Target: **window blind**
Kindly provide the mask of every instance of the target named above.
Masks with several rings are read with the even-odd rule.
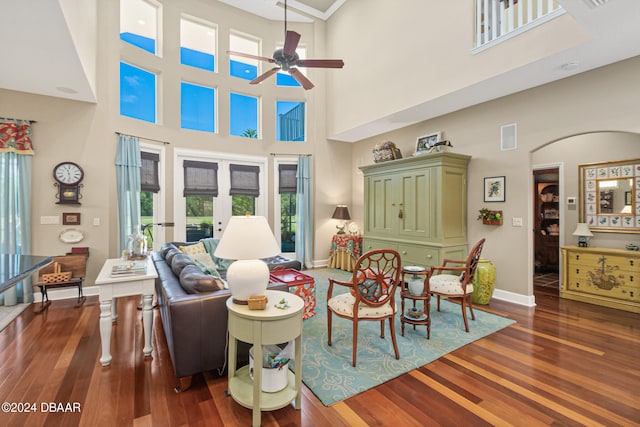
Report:
[[[141,191],[144,191],[156,193],[160,191],[158,172],[159,154],[141,151],[141,166],[140,175]]]
[[[297,187],[297,181],[296,177],[297,169],[297,165],[293,164],[279,164],[279,194],[288,193],[296,193]]]
[[[230,179],[231,177],[230,195],[245,195],[257,197],[259,196],[259,176],[260,170],[259,166],[242,165],[232,164],[230,166]]]
[[[218,163],[184,160],[183,166],[184,168],[184,189],[183,194],[185,197],[190,195],[197,196],[205,196],[218,197],[218,181],[217,177]]]

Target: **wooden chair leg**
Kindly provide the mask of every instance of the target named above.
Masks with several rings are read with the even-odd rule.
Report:
[[[473,310],[473,303],[471,294],[469,294],[468,297],[469,298],[468,300],[469,312],[470,310],[472,320],[475,320],[475,318]]]
[[[469,332],[469,327],[466,312],[466,298],[462,296],[461,301],[462,314],[466,332]]]
[[[437,311],[440,311],[440,295],[437,295]]]
[[[390,332],[394,349],[396,359],[399,360],[400,357],[396,339],[395,330],[395,316],[394,316],[389,317]]]
[[[358,334],[358,321],[354,319],[353,322],[353,340],[352,359],[352,363],[353,367],[356,367],[357,342]]]
[[[381,329],[380,336],[381,338],[385,338],[384,331],[384,319],[380,321],[380,331]]]
[[[332,344],[332,312],[327,307],[327,315],[328,335],[328,346],[331,346]]]

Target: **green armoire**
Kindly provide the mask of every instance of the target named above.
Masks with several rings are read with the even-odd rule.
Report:
[[[380,248],[392,248],[400,253],[403,265],[439,266],[445,258],[463,260],[468,256],[467,237],[467,168],[470,156],[446,152],[440,152],[384,162],[361,167],[364,177],[364,251]]]

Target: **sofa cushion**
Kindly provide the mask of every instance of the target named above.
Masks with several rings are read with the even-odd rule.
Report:
[[[188,265],[194,265],[193,261],[188,255],[181,253],[177,253],[179,254],[175,254],[171,260],[171,268],[175,275],[179,277],[184,267]]]
[[[175,248],[169,249],[164,256],[164,258],[166,262],[169,266],[171,266],[172,260],[175,255],[181,253],[177,247]]]
[[[205,247],[202,242],[198,242],[198,243],[189,245],[179,246],[178,249],[182,252],[188,255],[192,255],[196,254],[207,253]]]
[[[208,292],[212,292],[224,289],[224,287],[221,279],[208,275],[203,273],[197,265],[192,264],[190,265],[185,265],[180,274],[180,283],[182,287],[187,293],[191,294]]]
[[[195,254],[191,256],[194,262],[201,270],[205,274],[209,275],[213,277],[221,280],[224,286],[224,289],[229,289],[228,284],[222,277],[218,271],[216,265],[208,254],[204,253],[205,254]]]

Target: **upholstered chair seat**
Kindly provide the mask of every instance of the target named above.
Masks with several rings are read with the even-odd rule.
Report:
[[[437,293],[445,295],[451,295],[460,294],[461,288],[461,277],[457,275],[447,274],[441,274],[432,277],[429,282],[430,290]],[[466,293],[473,293],[473,284],[469,283],[471,284],[467,284]]]
[[[440,311],[440,296],[450,299],[460,299],[463,319],[466,333],[470,331],[466,313],[468,308],[471,315],[471,319],[475,321],[475,316],[473,312],[472,295],[474,286],[473,282],[476,269],[485,241],[484,237],[473,246],[466,260],[460,260],[444,259],[442,266],[432,267],[432,274],[429,279],[429,290],[430,294],[437,296],[437,310]]]
[[[327,304],[333,312],[339,315],[349,317],[353,317],[353,309],[355,302],[355,297],[349,293],[345,293],[336,296],[330,299]],[[358,308],[358,318],[362,319],[365,318],[377,318],[390,316],[395,314],[394,309],[388,301],[385,305],[374,307],[376,306],[360,305]]]

